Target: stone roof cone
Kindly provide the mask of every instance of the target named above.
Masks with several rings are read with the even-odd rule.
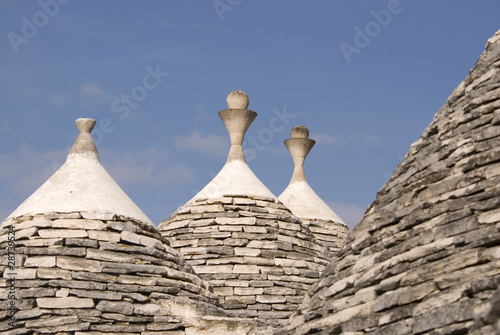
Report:
[[[133,219],[147,225],[154,226],[150,220],[125,193],[103,167],[100,162],[95,145],[92,139],[91,132],[96,122],[92,119],[82,118],[75,120],[80,133],[69,153],[66,161],[56,173],[52,176],[8,217],[13,218],[25,215],[34,215],[47,212],[59,213],[70,212],[88,212],[103,218],[107,218],[117,214],[127,218]]]
[[[500,328],[500,177],[500,31],[487,41],[486,49],[463,82],[456,88],[409,151],[383,187],[361,221],[347,237],[346,245],[324,271],[322,278],[313,285],[299,310],[290,320],[290,324],[277,334],[443,334],[500,334]]]
[[[221,197],[225,194],[244,194],[269,198],[276,198],[274,194],[257,178],[246,162],[243,151],[242,146],[245,133],[258,114],[257,113],[247,109],[249,102],[247,95],[241,91],[233,91],[228,95],[227,100],[228,109],[220,111],[219,115],[229,133],[231,145],[226,163],[222,169],[209,184],[204,187],[198,194],[189,201],[190,204],[200,199]]]
[[[294,165],[294,171],[290,182],[288,186],[278,198],[287,207],[300,219],[307,224],[316,237],[324,243],[332,251],[338,251],[343,245],[344,239],[348,232],[348,228],[338,215],[316,194],[307,181],[304,171],[303,165],[308,154],[316,142],[309,138],[309,132],[307,128],[303,126],[296,126],[291,131],[291,138],[284,141],[293,159]]]
[[[161,235],[144,213],[130,200],[101,165],[90,132],[95,123],[93,119],[78,119],[76,123],[81,132],[72,148],[64,165],[8,218],[0,225],[0,248],[6,251],[15,245],[15,264],[10,268],[6,256],[0,267],[3,277],[0,281],[0,290],[6,292],[14,285],[16,299],[10,300],[5,293],[0,300],[1,309],[5,311],[14,303],[17,310],[14,325],[9,324],[8,313],[1,314],[0,332],[4,334],[196,334],[211,331],[227,334],[246,334],[257,324],[231,317],[219,307],[218,300],[209,284],[198,276]]]
[[[219,113],[230,134],[231,147],[227,161],[221,172],[198,194],[159,225],[159,230],[186,259],[200,276],[211,283],[222,304],[226,309],[242,317],[257,318],[273,326],[281,326],[301,302],[307,289],[319,276],[329,258],[329,252],[313,235],[311,231],[257,179],[246,163],[241,146],[245,132],[257,114],[247,109],[248,97],[242,91],[234,91],[228,97],[228,108]]]

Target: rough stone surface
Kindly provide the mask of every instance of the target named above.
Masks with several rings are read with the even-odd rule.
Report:
[[[455,90],[416,143],[412,145],[406,156],[380,191],[360,223],[347,237],[346,245],[324,271],[323,275],[310,289],[303,304],[291,318],[290,323],[276,334],[500,334],[499,292],[500,272],[500,220],[498,209],[500,205],[500,127],[497,114],[500,109],[500,30],[488,43],[485,51],[467,77]]]
[[[345,240],[349,231],[348,227],[343,223],[337,222],[333,220],[313,219],[300,218],[303,223],[307,225],[313,234],[315,238],[328,248],[330,252],[334,253],[340,250],[345,244]]]
[[[114,250],[109,252],[110,242],[94,240],[85,247],[81,247],[84,243],[76,243],[72,237],[63,238],[53,246],[51,237],[43,238],[39,231],[52,230],[50,225],[43,225],[31,236],[18,239],[16,245],[18,260],[16,275],[16,323],[14,328],[9,325],[7,312],[0,316],[0,332],[9,331],[21,334],[58,333],[78,331],[83,332],[91,331],[118,334],[143,334],[146,329],[153,329],[157,332],[176,331],[184,335],[191,329],[219,328],[238,319],[242,326],[235,334],[248,334],[257,324],[235,318],[220,309],[217,298],[209,284],[198,277],[189,266],[154,228],[148,230],[138,229],[135,235],[158,241],[152,246],[146,246],[140,238],[132,242],[128,235],[117,242],[113,242]],[[133,221],[90,220],[89,228],[105,228],[108,233],[118,232]],[[36,215],[3,222],[0,235],[8,234],[11,226],[17,227],[29,222],[43,219],[52,222],[51,215]],[[10,282],[4,279],[0,284],[3,303],[0,307],[0,312],[8,309],[10,301],[6,299]],[[175,309],[169,309],[164,306],[175,302],[183,304],[185,316],[180,316]],[[34,240],[47,240],[48,248],[32,247],[28,242]],[[158,315],[172,316],[169,322],[154,322]],[[0,266],[5,278],[10,278],[9,271],[4,261]],[[207,326],[205,317],[218,316],[219,324],[211,322]],[[0,242],[1,255],[7,251],[8,241]]]
[[[179,251],[200,277],[210,282],[224,307],[228,310],[242,317],[255,318],[266,321],[273,326],[282,325],[297,307],[309,286],[317,279],[327,263],[329,252],[322,244],[315,239],[310,230],[283,205],[272,198],[261,198],[244,195],[226,195],[218,199],[208,199],[184,206],[160,224],[159,228],[164,237],[168,239],[173,247]]]

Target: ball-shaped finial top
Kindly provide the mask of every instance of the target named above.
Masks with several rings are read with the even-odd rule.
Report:
[[[227,97],[226,101],[229,109],[247,109],[247,108],[249,104],[249,99],[247,95],[242,91],[237,90],[232,92],[227,96]]]
[[[291,138],[302,138],[307,139],[309,135],[309,131],[308,130],[305,126],[299,125],[292,128],[291,133]]]
[[[96,123],[97,122],[93,119],[89,118],[80,118],[75,121],[75,122],[81,134],[82,133],[90,133],[94,127]]]

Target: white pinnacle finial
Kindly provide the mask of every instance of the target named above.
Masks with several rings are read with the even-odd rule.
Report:
[[[288,149],[293,159],[294,165],[294,169],[292,177],[288,186],[279,197],[278,199],[286,206],[298,217],[307,221],[312,220],[326,220],[333,221],[340,224],[345,224],[338,216],[313,190],[309,185],[306,178],[303,165],[308,154],[316,142],[309,138],[309,132],[307,128],[303,126],[296,126],[291,131],[291,138],[285,140],[284,143]]]
[[[249,104],[249,99],[247,95],[242,91],[237,90],[232,92],[227,96],[227,97],[226,101],[229,109],[247,109]]]
[[[247,109],[249,102],[248,96],[244,92],[236,90],[230,93],[226,100],[229,108],[219,112],[219,114],[228,131],[230,136],[231,144],[227,162],[238,160],[245,162],[245,158],[243,153],[242,144],[245,133],[257,115],[257,113]]]
[[[82,133],[91,133],[96,123],[96,120],[89,118],[80,118],[75,121],[75,122],[81,134]]]
[[[291,182],[302,181],[307,181],[304,173],[303,166],[305,159],[315,143],[315,141],[308,138],[309,134],[308,129],[304,126],[299,125],[295,127],[291,130],[291,138],[284,141],[284,142],[290,153],[293,159],[295,167]]]
[[[84,154],[99,160],[96,147],[91,135],[91,132],[97,122],[93,119],[89,118],[78,118],[75,122],[80,133],[72,147],[68,156],[68,159],[72,157],[76,154]]]

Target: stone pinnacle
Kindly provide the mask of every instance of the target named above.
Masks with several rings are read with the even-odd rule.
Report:
[[[97,149],[91,136],[91,132],[97,122],[93,119],[89,118],[78,118],[75,122],[80,133],[72,147],[68,156],[68,159],[78,154],[84,154],[99,160]]]
[[[249,102],[248,96],[243,91],[233,91],[228,96],[226,100],[229,108],[219,112],[219,115],[229,133],[231,142],[231,146],[228,157],[227,162],[238,160],[245,162],[242,146],[244,135],[247,130],[256,117],[258,113],[247,109]]]
[[[293,159],[295,165],[294,170],[292,177],[291,182],[302,181],[307,181],[305,176],[303,167],[305,159],[312,148],[316,142],[313,140],[308,138],[309,132],[307,128],[300,125],[295,127],[291,131],[291,138],[284,141],[284,143],[288,149]]]

